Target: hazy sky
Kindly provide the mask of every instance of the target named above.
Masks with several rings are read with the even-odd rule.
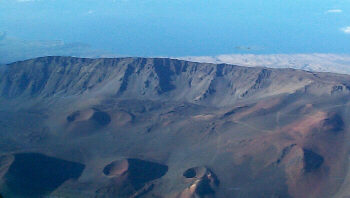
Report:
[[[188,56],[244,53],[350,53],[350,0],[336,1],[332,0],[174,0],[0,0],[0,32],[6,32],[6,38],[17,39],[17,44],[44,40],[46,45],[51,41],[64,41],[64,43],[73,43],[88,44],[92,48],[115,54],[134,56]],[[52,46],[58,42],[52,42]],[[6,51],[3,46],[2,52]]]

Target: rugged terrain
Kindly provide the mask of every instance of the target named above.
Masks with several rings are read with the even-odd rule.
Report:
[[[0,66],[0,193],[5,197],[133,197],[173,198],[248,197],[344,198],[350,196],[349,157],[349,110],[350,76],[330,73],[319,73],[290,69],[277,69],[246,67],[223,64],[196,63],[171,59],[143,58],[90,59],[66,57],[44,57]]]

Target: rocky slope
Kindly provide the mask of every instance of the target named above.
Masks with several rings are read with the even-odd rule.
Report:
[[[45,57],[0,66],[0,193],[7,197],[43,197],[47,196],[68,197],[229,197],[349,197],[348,154],[349,150],[348,103],[350,84],[350,76],[330,73],[318,73],[289,69],[250,68],[224,64],[203,64],[171,59],[124,58],[112,59],[89,59],[65,57]]]
[[[84,59],[64,57],[45,57],[26,61],[18,62],[5,66],[0,74],[0,91],[2,97],[7,99],[24,98],[28,99],[33,98],[63,97],[79,95],[86,95],[109,96],[121,98],[180,101],[215,106],[227,106],[235,104],[239,100],[251,98],[256,99],[280,94],[291,93],[304,89],[306,93],[320,94],[332,94],[335,90],[347,91],[350,86],[347,76],[342,75],[314,73],[288,69],[275,70],[266,68],[249,68],[223,64],[218,65],[212,64],[204,64],[168,59],[125,58],[115,59]]]

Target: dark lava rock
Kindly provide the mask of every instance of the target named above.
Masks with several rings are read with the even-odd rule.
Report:
[[[96,123],[102,126],[106,126],[107,125],[111,122],[111,118],[109,114],[105,112],[99,111],[97,111],[92,115],[91,120],[95,121]]]
[[[323,128],[327,131],[331,132],[336,134],[344,129],[344,122],[341,116],[338,114],[332,113],[334,114],[330,114],[328,118],[324,120],[323,124]]]
[[[203,177],[199,182],[195,191],[196,193],[197,194],[201,196],[209,195],[211,194],[215,194],[215,191],[213,187],[213,181],[208,177]]]
[[[85,167],[83,164],[68,161],[52,157],[49,157],[42,154],[36,153],[21,153],[13,155],[15,158],[4,177],[5,179],[5,183],[10,192],[9,194],[17,195],[14,197],[41,197],[48,194],[53,191],[66,181],[66,180],[79,178],[83,171]]]
[[[233,109],[227,112],[223,115],[223,117],[232,116],[230,115],[236,114],[236,113],[249,108],[250,107],[252,106],[250,105],[246,105],[244,106],[240,106]]]
[[[324,158],[320,155],[312,151],[307,149],[303,149],[304,155],[304,169],[306,173],[311,172],[317,170],[319,168],[320,168],[324,161]]]
[[[163,176],[167,173],[168,169],[168,166],[157,163],[142,160],[136,159],[128,159],[129,167],[128,174],[129,172],[129,177],[132,183],[135,187],[141,186],[145,183],[159,178]]]
[[[284,158],[291,150],[295,145],[296,147],[296,144],[292,144],[288,146],[283,149],[281,154],[280,156],[276,161],[276,163],[277,165],[281,163],[281,162]]]

